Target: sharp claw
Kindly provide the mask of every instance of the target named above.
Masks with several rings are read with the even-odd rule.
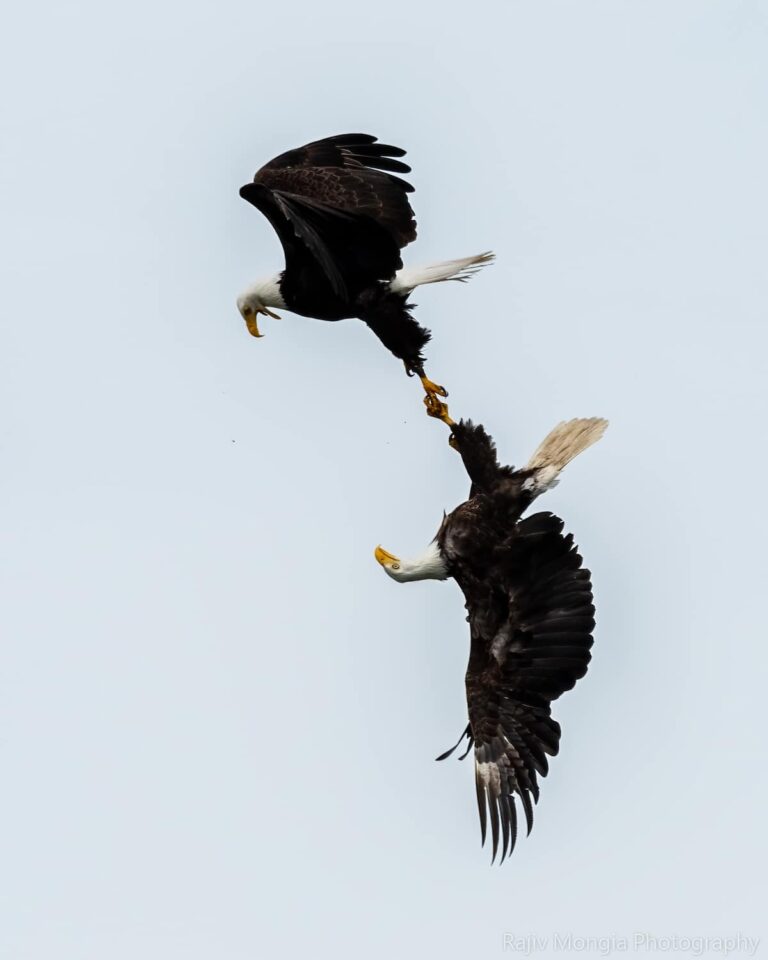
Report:
[[[455,422],[450,418],[447,404],[440,401],[434,393],[428,393],[423,400],[428,416],[439,419],[447,425],[453,426]]]
[[[424,390],[428,395],[432,395],[436,394],[445,398],[448,398],[448,391],[442,386],[435,383],[423,374],[421,374],[420,377]]]

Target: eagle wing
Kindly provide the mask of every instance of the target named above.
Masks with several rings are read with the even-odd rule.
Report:
[[[274,158],[255,174],[253,182],[242,187],[239,194],[263,212],[277,232],[286,256],[286,270],[303,276],[306,281],[317,282],[317,268],[336,295],[345,298],[377,280],[390,280],[402,265],[399,250],[416,237],[416,223],[407,195],[414,188],[392,172],[408,172],[411,168],[397,158],[406,152],[394,146],[378,143],[375,137],[364,134],[345,134],[310,143]]]
[[[533,825],[533,803],[539,799],[538,775],[547,775],[549,757],[558,753],[560,726],[551,716],[551,703],[587,672],[595,620],[590,573],[584,568],[571,534],[563,535],[563,521],[550,513],[537,513],[519,522],[479,576],[477,558],[451,557],[455,577],[466,595],[471,629],[471,649],[466,678],[470,741],[474,743],[476,787],[483,842],[489,816],[494,859],[498,850],[500,829],[502,859],[514,848],[517,831],[516,795],[525,812],[528,833]],[[467,517],[477,531],[478,516]]]

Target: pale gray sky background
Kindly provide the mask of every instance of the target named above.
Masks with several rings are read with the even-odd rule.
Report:
[[[2,83],[2,478],[0,718],[0,956],[5,960],[254,960],[266,957],[498,957],[506,934],[754,935],[766,942],[765,589],[766,242],[768,238],[768,8],[759,0],[583,0],[579,2],[197,3],[28,3],[8,12],[0,44]],[[611,418],[607,438],[573,465],[543,505],[563,515],[594,574],[599,619],[591,673],[556,706],[564,743],[543,786],[534,832],[501,870],[480,849],[470,762],[433,763],[465,725],[463,675],[469,642],[455,584],[394,585],[371,557],[376,542],[403,553],[423,546],[468,485],[443,428],[422,415],[419,388],[356,320],[334,326],[293,317],[264,322],[265,340],[250,339],[234,305],[245,283],[282,265],[277,237],[236,192],[263,161],[310,138],[367,130],[409,149],[420,235],[405,257],[411,263],[495,249],[499,263],[469,284],[420,290],[418,317],[435,332],[428,370],[451,389],[452,412],[484,421],[507,461],[520,463],[558,419],[587,414]]]

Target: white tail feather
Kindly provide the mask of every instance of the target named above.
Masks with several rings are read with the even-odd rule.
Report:
[[[601,418],[581,418],[559,423],[546,437],[531,458],[525,469],[535,471],[535,475],[526,482],[536,495],[554,486],[558,481],[559,474],[568,463],[602,437],[608,425],[608,421]]]
[[[390,285],[390,290],[395,293],[408,294],[417,286],[426,284],[451,280],[465,282],[477,273],[480,269],[493,261],[496,255],[489,251],[474,256],[435,263],[418,267],[407,267],[398,271]]]

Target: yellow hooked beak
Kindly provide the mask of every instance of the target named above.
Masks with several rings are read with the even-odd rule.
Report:
[[[385,550],[380,545],[375,548],[374,554],[375,558],[383,567],[388,568],[399,569],[400,565],[400,559]]]
[[[243,316],[248,330],[251,335],[257,338],[263,337],[258,328],[257,317],[260,313],[273,319],[280,319],[280,316],[276,314],[264,307],[260,307],[256,309],[247,306],[243,312]]]

